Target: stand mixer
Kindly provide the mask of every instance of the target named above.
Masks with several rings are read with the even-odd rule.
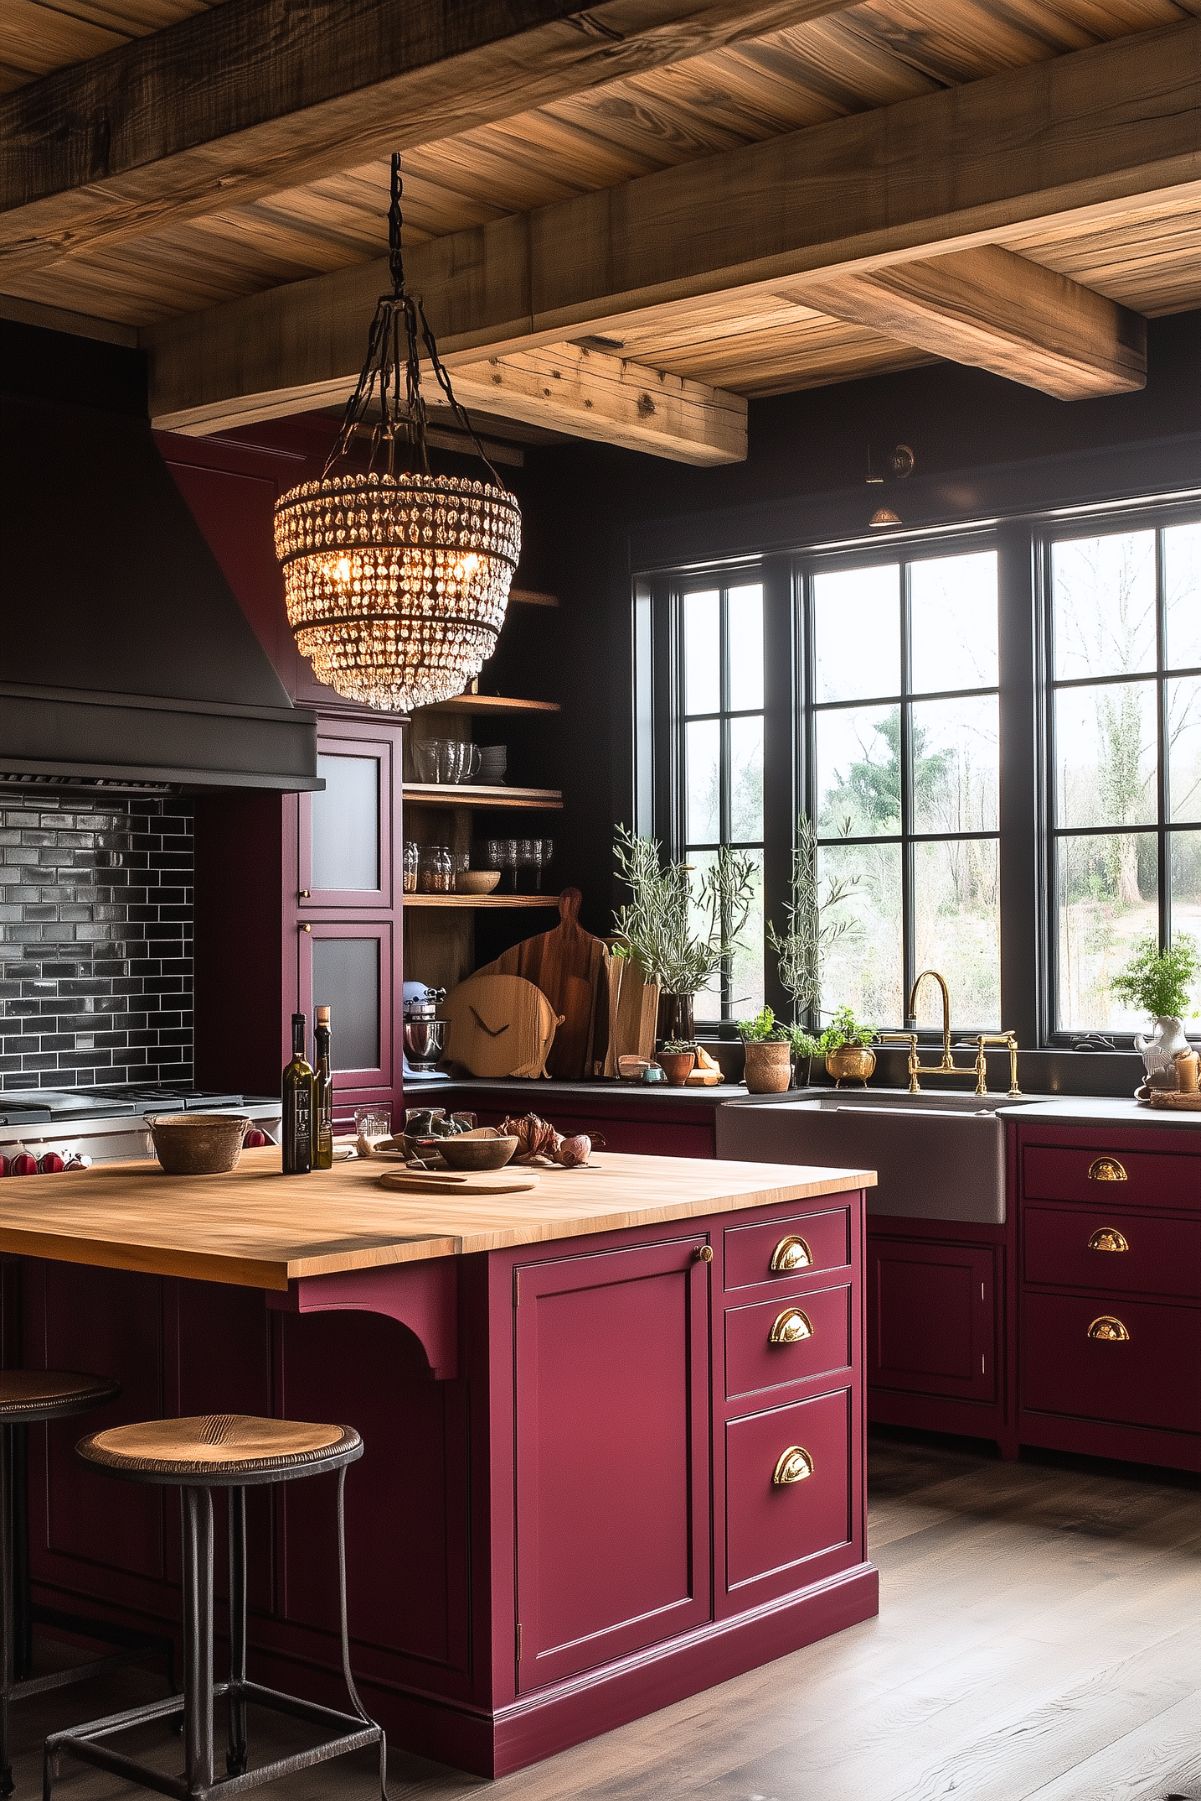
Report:
[[[447,1023],[436,1016],[436,1010],[445,998],[446,990],[430,987],[419,981],[404,981],[402,989],[403,1038],[403,1078],[405,1082],[446,1082],[451,1078],[436,1066],[444,1048]]]

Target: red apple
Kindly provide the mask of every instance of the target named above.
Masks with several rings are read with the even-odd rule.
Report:
[[[36,1175],[38,1171],[38,1162],[28,1151],[22,1151],[12,1157],[9,1167],[9,1176],[21,1176]]]
[[[38,1169],[41,1174],[61,1173],[66,1167],[64,1158],[56,1151],[47,1151],[38,1159]]]
[[[251,1128],[246,1132],[243,1142],[245,1148],[260,1148],[269,1142],[265,1133],[256,1128]]]

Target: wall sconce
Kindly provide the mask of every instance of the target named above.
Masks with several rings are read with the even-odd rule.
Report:
[[[866,485],[882,485],[887,481],[898,481],[906,479],[913,473],[916,461],[915,454],[910,446],[902,443],[896,445],[884,458],[879,472],[873,462],[870,445],[868,446]],[[873,512],[868,522],[869,530],[880,530],[894,528],[903,524],[901,516],[892,508],[886,505],[882,505]]]

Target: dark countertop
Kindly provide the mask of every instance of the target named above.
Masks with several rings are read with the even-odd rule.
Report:
[[[504,1079],[495,1081],[467,1077],[451,1079],[448,1083],[422,1084],[410,1083],[405,1090],[406,1106],[415,1106],[428,1104],[435,1107],[446,1104],[440,1097],[447,1094],[469,1097],[473,1092],[510,1095],[525,1102],[524,1110],[540,1111],[538,1102],[566,1098],[641,1103],[649,1101],[711,1105],[737,1099],[747,1099],[747,1090],[740,1084],[721,1083],[706,1087],[699,1084],[683,1087],[672,1087],[665,1083],[647,1084],[614,1080],[569,1082],[556,1080]],[[770,1097],[782,1100],[788,1096]]]
[[[1041,1097],[1030,1096],[1026,1102],[1006,1106],[1001,1115],[1004,1119],[1025,1124],[1096,1124],[1161,1127],[1201,1132],[1201,1111],[1179,1111],[1141,1106],[1131,1097],[1079,1097],[1075,1096]]]

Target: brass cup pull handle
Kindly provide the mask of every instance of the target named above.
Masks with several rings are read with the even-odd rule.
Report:
[[[789,1235],[781,1239],[774,1249],[770,1261],[770,1268],[773,1272],[790,1271],[810,1267],[813,1261],[811,1249],[801,1236]]]
[[[809,1478],[814,1472],[814,1464],[812,1456],[803,1447],[793,1445],[788,1447],[780,1454],[773,1473],[772,1482],[774,1486],[788,1486]]]
[[[1088,1169],[1087,1180],[1099,1182],[1125,1182],[1128,1178],[1126,1168],[1115,1158],[1104,1156],[1093,1159]]]
[[[1128,1342],[1131,1336],[1129,1330],[1122,1321],[1115,1316],[1103,1315],[1094,1319],[1087,1328],[1087,1339],[1096,1342]]]
[[[772,1325],[769,1335],[769,1342],[774,1345],[792,1345],[813,1337],[813,1329],[810,1319],[802,1310],[790,1308],[779,1313]]]
[[[1127,1253],[1130,1248],[1129,1242],[1123,1233],[1115,1228],[1100,1228],[1093,1232],[1089,1238],[1087,1248],[1091,1251],[1106,1253]]]

